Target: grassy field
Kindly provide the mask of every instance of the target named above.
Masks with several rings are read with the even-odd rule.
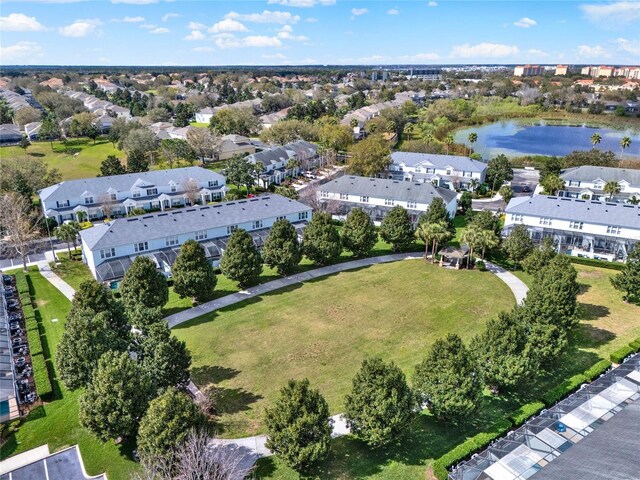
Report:
[[[376,356],[395,361],[408,375],[434,340],[451,332],[458,332],[467,340],[481,329],[484,321],[501,310],[509,308],[514,304],[513,296],[505,284],[488,272],[444,270],[420,260],[410,260],[345,272],[274,292],[207,315],[174,329],[175,335],[186,342],[193,355],[192,375],[198,385],[214,383],[220,388],[222,417],[220,433],[229,438],[262,432],[262,412],[289,378],[308,378],[325,395],[333,413],[343,411],[343,399],[363,358]]]
[[[128,480],[136,467],[136,463],[131,460],[131,446],[118,446],[112,442],[102,443],[79,424],[78,415],[80,391],[67,391],[62,384],[56,381],[54,387],[56,399],[33,411],[16,433],[2,448],[0,457],[4,459],[10,455],[20,453],[46,443],[52,452],[75,444],[79,445],[88,474],[95,475],[106,471],[110,480]],[[42,318],[49,350],[54,358],[57,346],[64,330],[65,318],[71,303],[54,287],[35,270],[30,273],[37,305]]]
[[[91,139],[80,138],[68,140],[66,148],[60,141],[53,142],[53,150],[50,142],[34,142],[27,150],[27,156],[42,158],[50,167],[59,169],[63,180],[91,177],[95,177],[100,171],[100,163],[110,155],[114,155],[122,160],[126,157],[125,153],[119,150],[105,139],[98,139],[95,144]],[[0,157],[5,158],[15,157],[20,158],[25,156],[24,150],[17,146],[0,147]]]

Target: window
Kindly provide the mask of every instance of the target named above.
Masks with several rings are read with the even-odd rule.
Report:
[[[201,231],[196,231],[195,234],[195,240],[203,240],[207,238],[207,231],[205,230]]]
[[[214,187],[218,186],[218,180],[214,180],[216,181],[209,181],[208,184],[209,187]]]
[[[539,220],[540,225],[546,225],[548,226],[552,224],[552,222],[551,218],[543,217]]]
[[[85,202],[85,204],[93,204],[94,202],[94,198],[91,196],[89,196],[84,198]]]
[[[394,206],[395,204],[394,200],[392,199],[385,199],[385,206]]]
[[[523,215],[519,214],[511,214],[511,220],[515,222],[522,222],[523,220]]]
[[[165,242],[166,246],[171,246],[178,245],[178,237],[179,236],[176,235],[172,236],[166,237]]]
[[[230,225],[232,226],[227,226],[227,234],[231,234],[234,231],[238,229],[238,225]]]
[[[136,253],[141,252],[148,250],[148,242],[140,242],[134,244],[134,250]]]
[[[426,168],[426,173],[435,173],[435,168]]]
[[[111,258],[115,256],[115,248],[108,248],[110,249],[106,249],[100,250],[100,255],[101,259],[106,259]]]
[[[452,174],[452,170],[451,169],[447,169],[446,172],[447,175],[451,175]]]
[[[407,201],[407,208],[415,208],[417,207],[417,203],[414,201]]]
[[[364,203],[368,203],[369,201],[369,197],[367,196],[360,196],[360,202]]]
[[[177,190],[177,186],[173,184],[171,185],[170,186],[170,192],[176,192]]]
[[[321,197],[324,198],[328,198],[329,196],[329,192],[325,191],[321,191]]]
[[[308,211],[304,211],[306,212],[300,212],[298,215],[298,220],[304,220],[308,219]]]
[[[583,222],[571,221],[569,227],[569,228],[578,230],[582,230],[583,228]]]
[[[580,181],[578,181],[570,180],[568,184],[570,186],[575,187],[579,187],[580,185]]]
[[[276,216],[276,221],[279,220],[285,220],[286,218],[286,216],[278,216],[277,218]]]
[[[65,200],[61,202],[59,201],[56,202],[58,208],[59,207],[68,207],[70,206],[70,202],[69,200]]]
[[[112,201],[116,201],[116,194],[110,194],[110,200]]]
[[[156,195],[158,192],[157,188],[151,188],[146,190],[146,194],[147,196]]]
[[[607,232],[608,234],[619,235],[621,232],[621,228],[616,226],[607,226]]]
[[[140,190],[136,189],[134,190],[133,191],[133,196],[134,198],[142,196],[141,195]]]
[[[254,221],[252,225],[252,229],[259,229],[263,227],[263,221],[261,220],[256,220],[258,221]]]
[[[340,196],[340,200],[348,200],[349,195],[345,193],[341,193]]]
[[[472,177],[472,172],[463,172],[463,176],[468,177]]]

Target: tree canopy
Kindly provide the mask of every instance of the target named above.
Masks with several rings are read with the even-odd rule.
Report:
[[[222,273],[228,278],[236,282],[243,287],[257,280],[262,271],[262,258],[250,234],[242,229],[235,229],[227,243],[227,247],[221,259],[220,266]]]
[[[127,271],[121,283],[120,290],[123,302],[127,308],[133,310],[139,305],[143,305],[149,308],[162,307],[168,302],[168,287],[166,279],[163,274],[157,271],[155,263],[145,256],[137,256]]]
[[[640,300],[640,247],[637,246],[628,252],[626,263],[621,272],[615,276],[611,278],[611,282],[614,288],[625,293],[623,299],[628,302]]]
[[[343,226],[341,232],[342,241],[345,249],[352,252],[356,257],[368,254],[375,245],[378,239],[378,235],[372,220],[362,209],[358,207],[351,209]]]
[[[337,228],[333,225],[331,217],[328,213],[315,213],[304,231],[303,242],[303,251],[304,255],[315,263],[321,265],[327,264],[338,259],[342,251],[342,243]]]
[[[217,281],[217,277],[213,267],[207,258],[204,249],[197,241],[190,239],[183,243],[180,248],[178,255],[172,267],[172,275],[174,290],[181,298],[189,297],[198,302],[206,301],[212,297]]]
[[[276,268],[279,275],[289,275],[294,271],[302,258],[302,251],[297,232],[291,223],[285,219],[275,221],[262,250],[262,254],[265,264],[272,268]]]
[[[348,162],[348,169],[351,174],[366,176],[374,176],[387,169],[391,162],[389,143],[380,135],[371,135],[353,146],[350,152],[351,155]]]
[[[414,241],[414,231],[412,223],[408,213],[402,206],[398,205],[392,208],[385,216],[382,221],[380,229],[380,237],[385,241],[391,244],[394,252],[396,252],[409,246]]]

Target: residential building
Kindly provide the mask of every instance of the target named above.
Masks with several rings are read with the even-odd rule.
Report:
[[[250,155],[256,153],[256,147],[249,138],[239,135],[230,134],[222,136],[218,150],[216,155],[218,160],[227,160],[236,155]]]
[[[24,125],[24,133],[27,138],[31,141],[38,140],[39,132],[43,122],[35,122],[29,123]]]
[[[523,66],[516,66],[514,69],[514,76],[518,76],[522,77],[543,75],[545,71],[545,67],[537,65],[530,65],[528,64]]]
[[[460,156],[416,153],[410,152],[392,152],[391,161],[387,174],[388,178],[413,182],[433,183],[437,186],[453,189],[470,189],[473,179],[479,184],[484,183],[487,165],[482,162],[474,160],[468,157]]]
[[[0,464],[0,479],[7,480],[108,480],[105,473],[92,476],[87,475],[82,456],[78,444],[65,448],[54,453],[50,453],[48,443],[2,460]]]
[[[563,170],[560,175],[565,182],[565,187],[557,194],[562,197],[595,200],[604,200],[618,202],[628,202],[634,195],[640,202],[640,170],[609,167],[591,166],[581,166]],[[604,185],[609,182],[616,182],[621,191],[612,195],[604,192]]]
[[[312,143],[300,140],[280,147],[269,148],[253,154],[246,157],[249,162],[255,165],[262,164],[263,168],[261,173],[256,181],[259,186],[266,188],[271,184],[281,184],[285,179],[298,176],[302,170],[307,170],[318,165],[319,158],[318,151],[318,146]],[[297,166],[291,166],[292,161],[296,161]]]
[[[581,75],[588,75],[595,78],[600,77],[610,77],[614,75],[615,68],[611,66],[586,66],[581,69]]]
[[[557,65],[555,69],[555,76],[562,76],[567,75],[568,71],[568,66],[566,65]]]
[[[262,247],[274,222],[279,219],[287,219],[295,226],[300,235],[312,215],[312,209],[302,203],[274,194],[254,198],[177,210],[170,212],[158,212],[136,217],[118,219],[92,227],[81,232],[83,258],[96,279],[102,282],[112,282],[120,280],[137,255],[145,255],[155,262],[159,271],[168,276],[182,244],[190,238],[200,242],[213,265],[217,265],[226,248],[226,243],[234,229],[243,229],[250,232],[257,246]]]
[[[539,242],[544,238],[552,238],[556,244],[557,250],[575,256],[613,261],[618,260],[625,260],[628,252],[640,239],[640,206],[617,203],[541,195],[518,197],[511,200],[507,206],[503,233],[507,236],[518,223],[526,225],[534,241]]]
[[[206,107],[195,113],[195,121],[199,123],[204,123],[209,124],[211,119],[215,113],[213,108],[209,107]]]
[[[191,205],[195,203],[205,203],[222,200],[225,194],[225,177],[215,172],[199,167],[180,168],[65,181],[48,187],[40,191],[40,200],[46,217],[53,218],[60,224],[67,220],[77,220],[79,212],[83,212],[87,219],[92,220],[108,217],[117,217],[127,215],[134,209],[161,210]]]
[[[345,217],[352,208],[359,207],[369,214],[375,223],[381,222],[387,212],[395,206],[401,206],[407,210],[413,222],[417,221],[420,215],[428,210],[431,203],[435,198],[441,198],[444,202],[450,217],[454,218],[457,207],[457,192],[443,188],[436,187],[430,183],[406,182],[397,180],[345,175],[319,186],[318,197],[321,202],[327,203],[328,209],[340,218]]]
[[[0,143],[16,143],[21,141],[23,133],[20,127],[21,126],[10,123],[8,124],[0,124]]]
[[[31,106],[26,96],[24,96],[10,90],[4,88],[0,88],[0,98],[4,99],[12,110],[15,112],[23,108]]]

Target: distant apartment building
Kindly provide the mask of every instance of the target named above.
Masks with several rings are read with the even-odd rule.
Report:
[[[514,69],[514,76],[525,77],[532,76],[536,76],[543,75],[545,71],[545,67],[537,65],[531,65],[527,64],[522,66],[516,66]]]
[[[46,218],[53,218],[60,224],[67,220],[77,220],[80,211],[88,221],[109,217],[125,216],[135,209],[151,211],[168,209],[192,205],[197,202],[203,204],[214,201],[222,200],[225,194],[225,177],[215,172],[199,167],[180,168],[65,181],[48,187],[39,192],[42,207]]]
[[[415,79],[429,81],[440,81],[442,78],[442,68],[413,68],[409,70],[407,75],[407,79]]]
[[[604,200],[618,202],[627,202],[634,197],[640,201],[640,170],[593,166],[581,166],[563,170],[560,175],[566,184],[557,194],[562,197],[595,200]],[[604,192],[604,187],[609,182],[616,182],[620,191],[611,194]],[[640,226],[640,219],[638,220]]]
[[[618,77],[619,76],[624,77],[628,79],[635,80],[640,80],[640,67],[635,66],[635,67],[628,67],[624,67],[616,68],[614,72],[614,76]]]
[[[557,65],[555,69],[555,75],[558,76],[562,76],[567,75],[568,71],[568,66],[566,65]]]
[[[640,240],[640,206],[600,201],[565,198],[557,196],[535,195],[531,197],[518,197],[511,200],[506,208],[503,234],[508,235],[517,224],[525,224],[534,242],[539,242],[545,238],[552,238],[558,251],[574,256],[612,261],[617,260],[625,261],[628,253]]]
[[[581,69],[581,74],[590,76],[594,78],[603,77],[607,78],[613,76],[615,68],[611,66],[586,66]]]
[[[258,164],[262,164],[262,170],[255,183],[264,188],[268,188],[272,184],[279,185],[287,178],[295,177],[299,175],[302,170],[307,170],[318,165],[319,158],[318,151],[318,145],[303,140],[292,142],[281,147],[275,147],[263,150],[246,157],[249,163],[254,165]]]

